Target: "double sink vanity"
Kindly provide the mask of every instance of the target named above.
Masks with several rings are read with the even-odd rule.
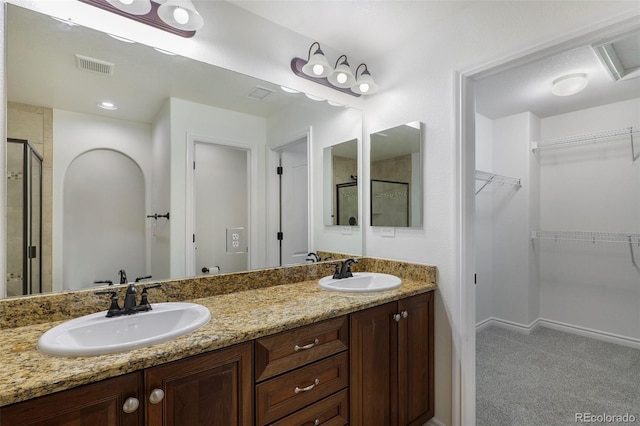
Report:
[[[353,268],[353,278],[332,279],[333,266],[327,262],[163,282],[161,287],[148,292],[152,311],[104,319],[109,299],[90,290],[0,301],[0,318],[3,367],[0,377],[0,424],[15,425],[45,424],[138,425],[404,425],[423,424],[433,416],[434,392],[433,292],[436,288],[436,267],[362,257]],[[121,301],[126,286],[117,287]]]

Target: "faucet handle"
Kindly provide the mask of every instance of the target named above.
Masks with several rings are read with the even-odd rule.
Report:
[[[329,264],[330,266],[334,267],[334,271],[333,278],[336,279],[340,278],[341,267],[340,266],[338,262],[333,262]]]
[[[109,317],[113,316],[113,315],[121,310],[120,306],[118,304],[118,295],[116,291],[98,291],[93,294],[100,295],[110,295],[111,304],[109,308],[106,316]]]
[[[150,310],[152,309],[150,303],[149,305],[148,296],[148,289],[157,288],[161,287],[160,283],[156,284],[153,284],[148,286],[144,286],[141,293],[141,298],[139,306],[145,306]]]

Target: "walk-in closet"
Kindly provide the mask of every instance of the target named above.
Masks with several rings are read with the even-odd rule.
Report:
[[[640,413],[640,272],[640,77],[614,78],[598,57],[597,43],[590,43],[479,79],[476,84],[476,187],[475,246],[476,268],[476,404],[478,425],[521,424],[573,424],[582,412],[610,414]],[[583,68],[589,80],[586,89],[573,96],[546,95],[553,81],[562,74],[578,74]],[[624,42],[635,43],[640,67],[640,34]],[[510,98],[501,100],[510,89]]]

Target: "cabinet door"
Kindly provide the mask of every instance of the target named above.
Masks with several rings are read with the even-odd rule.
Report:
[[[141,405],[134,412],[128,414],[123,411],[123,407],[128,398],[138,399],[142,393],[142,373],[132,373],[126,375],[79,387],[0,408],[0,424],[15,426],[57,426],[68,425],[115,426],[138,426],[143,424],[144,409]]]
[[[400,425],[422,425],[434,415],[434,343],[433,320],[433,293],[429,292],[398,301],[398,309],[402,317],[398,324],[398,413]]]
[[[246,343],[151,368],[145,370],[145,386],[147,425],[152,426],[168,425],[173,426],[248,426],[252,424],[253,416],[251,343]],[[164,391],[164,399],[154,404],[149,399],[155,389]]]
[[[397,416],[392,416],[393,405],[397,394],[392,387],[394,381],[397,359],[396,341],[397,333],[397,324],[393,319],[393,315],[397,313],[397,304],[394,302],[357,312],[351,315],[350,340],[350,390],[351,394],[350,407],[350,425],[355,426],[388,426],[396,424]]]

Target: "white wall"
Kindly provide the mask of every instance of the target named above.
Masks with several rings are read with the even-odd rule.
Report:
[[[553,230],[640,233],[640,159],[632,163],[629,137],[595,145],[543,151],[538,154],[540,166],[540,229]],[[546,319],[599,332],[624,336],[640,342],[640,309],[640,271],[632,265],[628,244],[535,241],[540,259],[540,294],[541,316]],[[582,134],[637,125],[640,114],[640,98],[542,119],[540,136],[545,139]],[[640,249],[636,248],[636,263],[640,263]],[[636,139],[636,153],[640,152],[640,144]]]
[[[64,190],[64,177],[67,170],[72,161],[82,154],[95,149],[110,149],[121,153],[132,159],[140,168],[144,176],[145,194],[145,204],[148,212],[150,187],[152,173],[151,138],[151,128],[149,124],[138,123],[60,110],[53,110],[53,139],[55,140],[53,156],[54,160],[53,173],[53,288],[55,292],[65,288],[77,288],[77,283],[63,283],[62,269],[63,247],[63,219],[64,215],[62,202]],[[113,208],[126,208],[126,206],[113,206]]]
[[[150,207],[149,214],[162,214],[171,213],[171,204],[170,189],[171,171],[170,104],[168,99],[155,118],[152,124],[152,167],[153,165],[150,199]],[[170,241],[171,217],[169,220],[162,218],[157,220],[149,219],[151,232],[149,250],[149,270],[154,279],[170,278]]]
[[[479,192],[475,198],[476,205],[475,216],[475,247],[476,257],[475,261],[477,278],[476,289],[476,323],[481,323],[493,316],[493,292],[492,288],[493,276],[493,186],[488,185]],[[493,121],[479,114],[476,114],[476,170],[492,173],[493,169]],[[478,190],[484,182],[476,182],[476,190]]]
[[[251,187],[249,244],[250,250],[250,268],[264,267],[266,261],[265,228],[265,182],[261,177],[265,175],[266,120],[259,117],[177,99],[171,97],[170,102],[171,162],[171,222],[170,239],[171,277],[185,277],[187,269],[186,258],[186,250],[192,250],[191,244],[187,244],[186,226],[188,212],[184,209],[187,202],[186,185],[187,173],[191,171],[187,166],[187,154],[189,141],[198,140],[210,140],[222,144],[251,149]]]

